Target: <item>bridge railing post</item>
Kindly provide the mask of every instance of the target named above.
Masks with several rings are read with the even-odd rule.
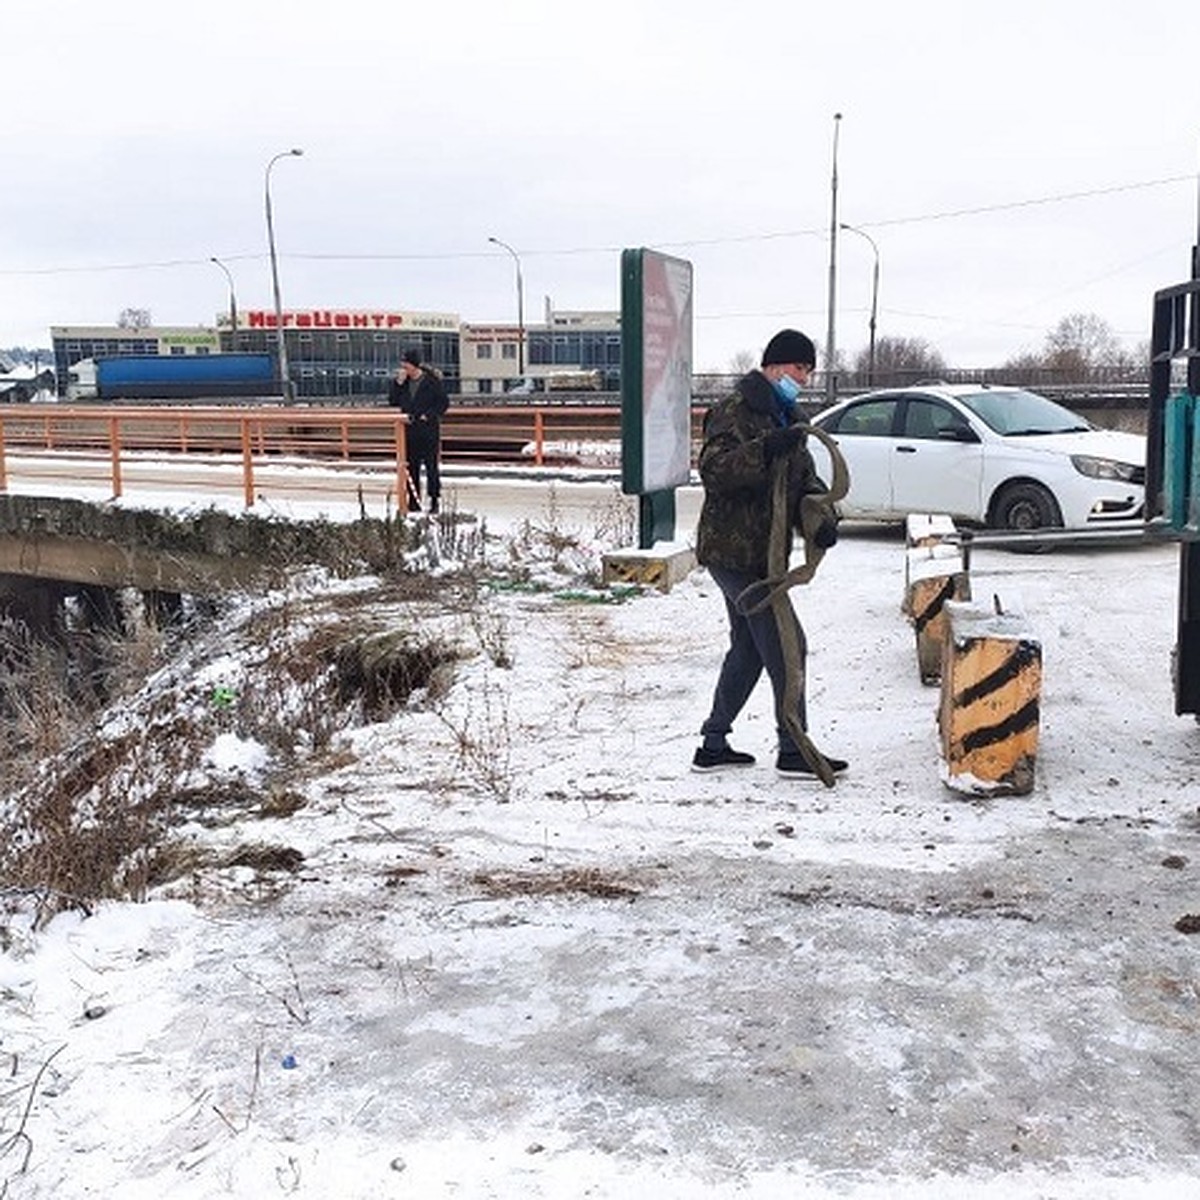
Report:
[[[394,437],[396,461],[396,487],[397,509],[400,516],[407,516],[409,509],[409,497],[410,483],[408,475],[406,444],[406,421],[404,417],[396,417],[394,424]]]
[[[255,501],[253,462],[253,453],[251,433],[251,422],[249,417],[243,415],[239,420],[243,470],[243,483],[245,508],[252,508]]]
[[[119,417],[115,414],[109,417],[109,435],[111,462],[112,487],[113,499],[119,498],[122,494],[122,472],[120,430]]]

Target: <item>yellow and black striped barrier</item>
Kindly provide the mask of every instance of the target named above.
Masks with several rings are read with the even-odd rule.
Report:
[[[971,598],[969,577],[962,565],[961,554],[951,547],[940,547],[944,551],[954,552],[935,555],[927,551],[909,551],[910,555],[926,555],[908,567],[910,580],[907,604],[915,634],[919,675],[922,683],[935,684],[942,678],[945,649],[949,639],[949,622],[947,606],[951,601],[965,602]]]
[[[945,782],[952,789],[978,795],[1023,795],[1033,791],[1039,732],[1042,664],[1040,643],[1030,634],[1023,615],[1003,612],[998,597],[992,610],[948,600],[949,636],[945,655],[938,720]]]
[[[689,547],[669,547],[657,546],[649,550],[633,548],[606,553],[602,558],[602,579],[604,584],[621,583],[652,587],[665,592],[688,575],[696,566],[694,551]]]
[[[923,683],[935,684],[941,679],[944,649],[948,639],[947,601],[969,601],[971,594],[969,577],[961,547],[951,540],[957,532],[949,516],[910,514],[907,520],[906,581],[905,596],[902,608],[914,626],[919,674]]]

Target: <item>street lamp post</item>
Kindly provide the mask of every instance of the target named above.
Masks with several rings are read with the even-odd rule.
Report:
[[[512,255],[516,269],[518,328],[518,374],[523,380],[525,369],[525,354],[524,350],[525,342],[523,308],[523,285],[520,258],[515,250],[511,246],[494,236],[489,236],[488,241],[501,247]]]
[[[231,272],[224,262],[215,256],[211,256],[210,261],[219,267],[224,273],[228,282],[229,292],[229,308],[231,331],[230,347],[232,351],[237,351],[237,335],[238,329],[236,300],[235,296],[234,283]]]
[[[292,400],[292,390],[287,361],[286,346],[283,327],[281,298],[273,224],[273,219],[270,186],[271,167],[280,159],[292,156],[302,156],[303,149],[293,148],[287,151],[277,154],[270,159],[265,169],[265,209],[273,290],[276,325],[278,369],[285,400]]]
[[[836,317],[836,266],[838,219],[837,214],[837,197],[838,183],[837,160],[840,123],[842,116],[840,112],[834,114],[834,129],[832,159],[831,186],[830,260],[829,265],[827,338],[825,357],[826,374],[825,383],[826,403],[832,403],[836,397],[836,345],[835,341]]]
[[[872,294],[869,324],[868,387],[874,386],[876,355],[876,331],[880,266],[880,257],[878,248],[873,238],[862,229],[843,222],[840,227],[845,230],[853,232],[865,238],[872,248],[874,259],[872,282]]]

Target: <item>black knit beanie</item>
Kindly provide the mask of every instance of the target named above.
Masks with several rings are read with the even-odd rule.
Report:
[[[776,364],[803,364],[813,368],[816,363],[816,353],[813,341],[803,333],[790,329],[784,329],[773,336],[764,349],[761,364],[764,367]]]
[[[414,348],[410,348],[405,350],[402,356],[403,361],[415,367],[421,367],[421,356],[420,351]]]

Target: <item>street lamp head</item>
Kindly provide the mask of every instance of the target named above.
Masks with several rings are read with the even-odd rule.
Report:
[[[518,329],[518,372],[524,377],[525,359],[525,345],[523,303],[523,286],[520,257],[515,249],[509,244],[494,236],[488,236],[488,242],[500,246],[512,256],[516,270]]]
[[[302,148],[293,148],[288,151],[288,153],[293,156],[302,156],[304,152]]]

